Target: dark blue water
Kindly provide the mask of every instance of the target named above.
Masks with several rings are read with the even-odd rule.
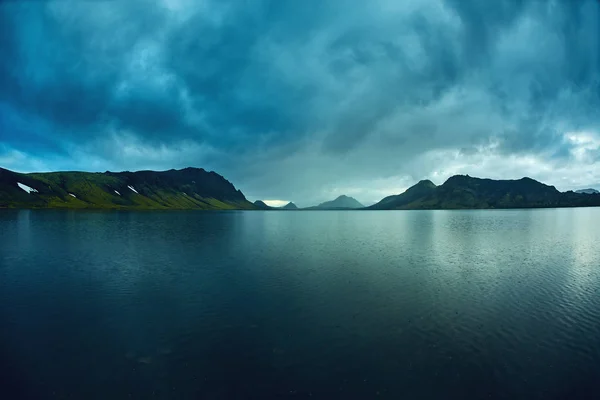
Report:
[[[371,399],[546,399],[600,398],[600,209],[565,209],[561,210],[357,212],[117,212],[0,211],[0,399],[268,399],[272,398]]]

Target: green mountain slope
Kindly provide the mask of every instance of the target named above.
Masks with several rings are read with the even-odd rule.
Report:
[[[364,205],[359,202],[355,199],[346,195],[342,195],[331,201],[324,202],[316,206],[305,208],[308,209],[319,209],[328,210],[351,209],[355,209],[364,208]]]
[[[85,208],[120,209],[256,209],[254,205],[246,200],[245,196],[228,181],[217,173],[195,168],[157,172],[153,171],[89,173],[85,172],[63,172],[22,174],[0,168],[0,207],[19,208]]]
[[[587,195],[570,192],[563,193],[552,187],[529,178],[524,178],[517,180],[497,180],[474,178],[467,175],[458,175],[450,178],[442,185],[436,187],[431,181],[422,181],[401,194],[387,197],[367,209],[478,209],[499,208],[533,208],[558,207],[600,206],[600,194]]]

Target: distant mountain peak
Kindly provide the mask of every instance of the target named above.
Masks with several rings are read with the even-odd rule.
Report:
[[[273,208],[269,206],[261,200],[257,200],[253,203],[257,208],[262,209],[270,209]]]
[[[280,208],[284,209],[288,209],[289,210],[294,209],[298,209],[298,208],[293,202],[289,202],[289,203],[282,207]]]
[[[363,208],[365,206],[352,197],[345,195],[340,195],[334,200],[321,203],[317,206],[310,208],[321,209],[356,209]]]

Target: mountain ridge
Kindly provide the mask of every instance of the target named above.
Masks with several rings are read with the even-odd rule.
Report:
[[[468,175],[454,175],[438,186],[429,180],[422,180],[402,193],[388,196],[372,206],[365,207],[353,198],[343,195],[334,200],[311,207],[300,209],[292,201],[282,207],[271,207],[259,200],[252,203],[229,181],[217,173],[200,168],[189,167],[184,169],[163,171],[83,172],[73,171],[38,173],[20,173],[0,168],[0,208],[52,208],[143,209],[189,209],[212,210],[230,209],[251,210],[295,210],[330,209],[390,210],[413,209],[473,209],[579,207],[600,206],[600,193],[585,189],[578,191],[559,192],[556,187],[545,184],[528,177],[510,180],[496,180],[472,177]],[[352,207],[336,207],[341,203]]]
[[[71,171],[39,173],[20,173],[0,168],[0,207],[7,208],[76,208],[115,209],[196,209],[209,210],[232,209],[256,209],[234,185],[222,176],[213,171],[207,171],[202,168],[189,167],[179,170],[156,171],[90,172]],[[23,185],[32,190],[24,189]]]
[[[562,193],[553,186],[547,185],[528,177],[514,180],[494,180],[486,178],[477,178],[466,175],[456,175],[449,178],[441,185],[437,186],[430,181],[421,181],[400,194],[389,196],[372,206],[365,208],[373,210],[408,209],[463,209],[528,208],[575,207],[582,206],[600,206],[600,195],[586,195],[569,192]]]

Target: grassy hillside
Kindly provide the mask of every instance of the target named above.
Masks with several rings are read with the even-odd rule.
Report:
[[[58,208],[81,209],[85,208],[106,209],[196,209],[209,210],[232,209],[256,209],[254,205],[246,200],[245,196],[228,181],[218,174],[195,168],[159,172],[149,171],[112,173],[62,172],[22,174],[0,168],[0,207],[17,208]]]

